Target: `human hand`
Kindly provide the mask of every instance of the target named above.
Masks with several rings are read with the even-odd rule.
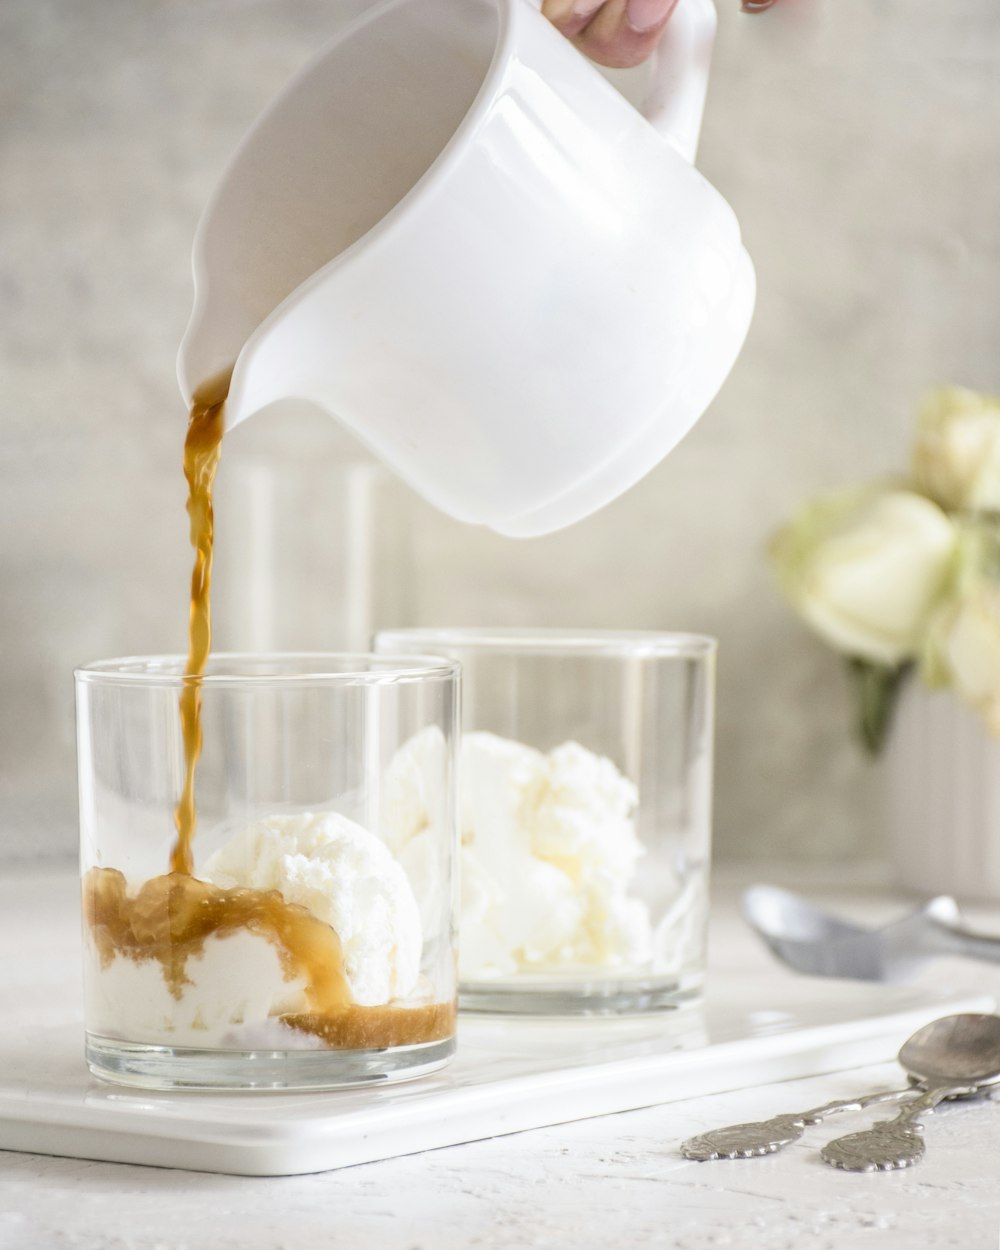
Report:
[[[613,67],[632,67],[644,61],[653,51],[678,0],[543,0],[543,12],[582,52],[598,63]]]

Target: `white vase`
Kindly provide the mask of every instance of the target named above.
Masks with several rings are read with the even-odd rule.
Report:
[[[886,751],[890,855],[900,885],[925,895],[950,894],[960,897],[1000,901],[1000,742],[988,734],[981,718],[952,692],[930,692],[914,677],[906,682],[900,696]]]

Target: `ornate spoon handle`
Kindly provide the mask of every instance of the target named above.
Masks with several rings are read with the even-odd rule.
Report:
[[[919,1117],[932,1110],[943,1099],[957,1095],[973,1093],[978,1088],[974,1085],[944,1085],[933,1087],[906,1105],[893,1120],[877,1121],[870,1129],[837,1138],[821,1148],[821,1156],[824,1162],[844,1170],[860,1172],[885,1171],[906,1167],[918,1162],[926,1151]]]
[[[851,1100],[838,1100],[804,1112],[779,1115],[765,1121],[739,1124],[709,1131],[686,1140],[681,1146],[681,1152],[688,1159],[698,1161],[755,1157],[774,1153],[799,1139],[805,1127],[819,1123],[829,1116],[839,1112],[861,1110],[871,1105],[900,1099],[917,1092],[912,1085],[899,1090],[882,1091]]]

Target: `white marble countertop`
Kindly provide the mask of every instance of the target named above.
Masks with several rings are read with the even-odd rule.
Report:
[[[231,1177],[0,1152],[0,1250],[275,1250],[374,1247],[384,1250],[513,1250],[520,1247],[672,1247],[699,1250],[721,1247],[801,1248],[812,1250],[876,1246],[881,1250],[947,1247],[996,1250],[1000,1242],[1000,1105],[947,1106],[927,1123],[927,1159],[913,1170],[879,1175],[846,1175],[818,1162],[816,1133],[777,1157],[742,1162],[688,1163],[676,1151],[682,1138],[709,1127],[814,1106],[824,1101],[898,1083],[898,1067],[888,1064],[685,1101],[311,1176],[268,1179]],[[0,982],[0,1010],[6,1022],[55,1020],[77,1011],[75,881],[66,871],[0,869],[0,949],[8,952]],[[786,976],[741,925],[733,905],[740,888],[762,873],[730,869],[717,874],[712,923],[712,962],[762,979]],[[811,895],[860,918],[888,919],[902,903],[875,883],[848,889],[798,876]],[[1000,997],[1000,968],[940,961],[929,975]],[[1000,910],[976,909],[969,919],[1000,930]],[[770,869],[768,879],[797,879]]]

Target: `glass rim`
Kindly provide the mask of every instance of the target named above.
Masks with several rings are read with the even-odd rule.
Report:
[[[73,671],[77,682],[179,689],[191,682],[214,687],[309,685],[318,686],[388,685],[430,679],[456,678],[460,672],[460,662],[452,658],[423,654],[388,655],[371,652],[211,652],[209,666],[216,664],[272,665],[276,671],[281,664],[290,666],[284,671],[245,672],[209,672],[199,677],[184,675],[186,656],[175,654],[136,655],[100,660],[77,666]],[[339,662],[342,666],[333,672],[330,667]],[[364,665],[379,665],[375,670]]]
[[[414,645],[415,650],[433,652],[435,646],[460,648],[470,652],[506,651],[545,654],[601,655],[640,658],[674,658],[699,659],[714,655],[718,647],[717,639],[709,635],[685,632],[645,630],[539,628],[523,629],[512,627],[408,627],[378,631],[375,636],[375,648],[382,642]]]

